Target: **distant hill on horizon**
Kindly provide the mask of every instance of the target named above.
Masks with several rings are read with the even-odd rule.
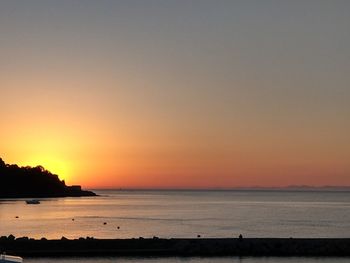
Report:
[[[97,196],[94,192],[82,190],[79,185],[71,186],[67,186],[63,180],[61,181],[57,175],[52,173],[41,166],[31,167],[30,166],[20,167],[15,164],[6,164],[0,157],[0,198],[29,198],[52,197],[69,197],[92,196]]]

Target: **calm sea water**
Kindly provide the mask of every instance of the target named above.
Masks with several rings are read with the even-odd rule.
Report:
[[[72,238],[91,236],[98,238],[118,238],[147,237],[195,237],[199,234],[203,237],[236,237],[240,234],[247,237],[350,237],[350,192],[308,191],[96,191],[100,196],[96,197],[41,199],[41,205],[27,205],[24,200],[0,200],[0,235],[27,236],[37,238],[45,237],[50,239],[63,237]],[[162,259],[103,258],[102,259],[29,259],[25,262],[53,262],[57,263],[90,262],[108,263],[113,262],[217,262],[241,262],[245,263],[262,262],[274,263],[279,262],[348,262],[349,259],[284,258],[230,258],[210,259],[192,258],[180,259],[176,258]]]
[[[118,238],[147,237],[195,237],[199,234],[203,237],[235,237],[241,234],[247,237],[350,237],[350,192],[267,191],[97,191],[100,197],[41,199],[41,205],[27,205],[24,200],[0,200],[0,235],[27,236],[37,238],[45,237],[50,239],[63,237],[72,238],[91,236],[99,238]]]

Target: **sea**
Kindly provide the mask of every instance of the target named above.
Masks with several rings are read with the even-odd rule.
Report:
[[[154,237],[167,238],[178,237],[195,238],[199,235],[206,238],[211,237],[237,237],[241,234],[246,237],[340,238],[350,238],[350,191],[292,190],[109,190],[94,190],[100,196],[94,197],[62,198],[46,198],[40,199],[40,205],[27,205],[24,199],[0,199],[0,236],[7,236],[11,234],[17,237],[45,238],[50,239],[89,237],[102,238],[150,238]],[[233,257],[222,258],[111,258],[89,258],[28,259],[24,262],[70,263],[93,262],[107,263],[114,262],[153,262],[157,263],[170,262],[212,262],[216,263],[237,262],[248,263],[303,262],[307,263],[320,262],[350,262],[350,258],[240,258]]]

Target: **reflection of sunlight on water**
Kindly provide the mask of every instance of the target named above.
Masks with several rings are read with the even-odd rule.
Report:
[[[236,192],[196,192],[192,197],[190,192],[169,192],[164,191],[156,192],[128,191],[114,192],[109,191],[107,196],[102,192],[103,196],[95,197],[67,198],[48,198],[40,199],[41,205],[26,205],[24,200],[12,201],[7,200],[0,202],[0,235],[26,236],[40,238],[44,236],[48,238],[59,238],[63,236],[70,238],[91,236],[105,238],[151,237],[155,235],[161,237],[193,237],[200,233],[203,237],[231,237],[241,233],[245,236],[256,237],[274,237],[299,236],[318,237],[322,235],[326,237],[346,237],[350,235],[350,193],[298,193],[299,197],[291,200],[290,195],[271,193],[270,197],[267,193],[252,192],[248,195],[242,195]]]

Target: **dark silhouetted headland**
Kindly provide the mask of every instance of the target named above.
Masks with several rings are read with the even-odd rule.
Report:
[[[43,197],[68,197],[91,196],[95,196],[96,194],[90,191],[83,191],[80,186],[67,186],[63,180],[61,181],[56,174],[53,174],[45,169],[41,166],[32,167],[28,166],[24,167],[20,167],[15,164],[6,164],[0,157],[0,198],[25,198],[32,197],[36,198]]]

